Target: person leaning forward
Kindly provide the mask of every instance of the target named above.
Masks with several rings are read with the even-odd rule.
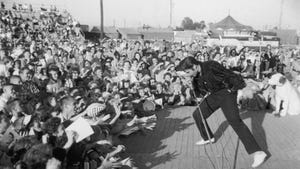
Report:
[[[217,62],[213,61],[200,62],[192,57],[188,57],[183,59],[176,68],[176,71],[185,71],[184,76],[193,78],[192,82],[195,93],[203,93],[210,93],[204,97],[199,106],[201,112],[197,108],[193,114],[193,117],[202,138],[202,140],[198,141],[195,145],[204,145],[215,141],[214,136],[206,120],[206,119],[218,109],[221,108],[228,122],[232,127],[245,147],[248,154],[253,154],[254,160],[252,167],[257,167],[263,163],[267,155],[260,147],[257,143],[254,137],[248,128],[241,119],[239,113],[237,102],[237,90],[245,87],[245,83],[241,76],[238,75],[227,69]]]

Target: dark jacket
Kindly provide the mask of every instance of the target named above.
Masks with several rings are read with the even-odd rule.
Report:
[[[201,75],[199,72],[193,80],[193,85],[197,96],[206,94],[207,92],[212,93],[219,91],[223,89],[228,89],[232,91],[236,91],[241,88],[245,87],[245,83],[243,79],[240,75],[236,74],[230,70],[222,66],[222,65],[215,61],[209,61],[205,62],[201,62],[200,64],[201,68]]]

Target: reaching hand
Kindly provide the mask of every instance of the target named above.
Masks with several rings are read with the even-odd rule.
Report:
[[[132,159],[128,157],[128,158],[125,159],[121,161],[121,162],[123,166],[134,167]]]
[[[61,162],[58,160],[54,158],[52,158],[48,160],[46,165],[46,169],[60,169],[61,165]]]
[[[152,131],[156,126],[156,123],[150,123],[148,124],[144,124],[143,126],[144,128]]]
[[[118,145],[116,149],[117,152],[125,151],[125,146],[123,145]]]
[[[66,133],[68,139],[68,143],[72,143],[70,144],[74,143],[76,136],[76,132],[75,131],[71,131],[67,130]]]
[[[43,144],[47,144],[48,142],[49,135],[47,134],[46,134],[42,136],[42,142]]]
[[[97,169],[109,169],[118,168],[122,166],[122,163],[120,162],[115,162],[110,160],[108,154],[103,160],[103,156],[102,159],[101,159],[102,161],[102,165]]]
[[[21,137],[24,137],[29,135],[29,131],[25,130],[26,131],[20,131],[19,134]]]

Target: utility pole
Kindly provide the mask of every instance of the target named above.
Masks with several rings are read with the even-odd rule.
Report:
[[[100,29],[100,39],[102,40],[104,37],[104,19],[103,12],[104,14],[103,9],[103,0],[100,0],[100,16],[101,14],[100,18],[101,22]]]
[[[172,19],[173,15],[172,17],[173,13],[173,0],[170,0],[170,27],[172,27]]]
[[[283,9],[284,0],[281,0],[280,11],[279,22],[278,29],[281,29],[282,23]]]

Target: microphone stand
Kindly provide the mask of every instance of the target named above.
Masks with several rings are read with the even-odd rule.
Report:
[[[203,98],[199,101],[197,99],[194,88],[193,87],[192,85],[191,88],[191,92],[192,90],[194,97],[195,95],[197,106],[197,110],[198,108],[199,112],[202,122],[204,125],[205,131],[208,137],[208,138],[210,141],[209,140],[211,151],[212,149],[213,156],[215,157],[216,163],[216,168],[219,169],[219,164],[218,166],[217,158],[212,148],[211,136],[210,135],[208,131],[208,128],[207,123],[206,123],[202,112],[200,106],[211,93],[206,91],[205,91],[206,93]]]

